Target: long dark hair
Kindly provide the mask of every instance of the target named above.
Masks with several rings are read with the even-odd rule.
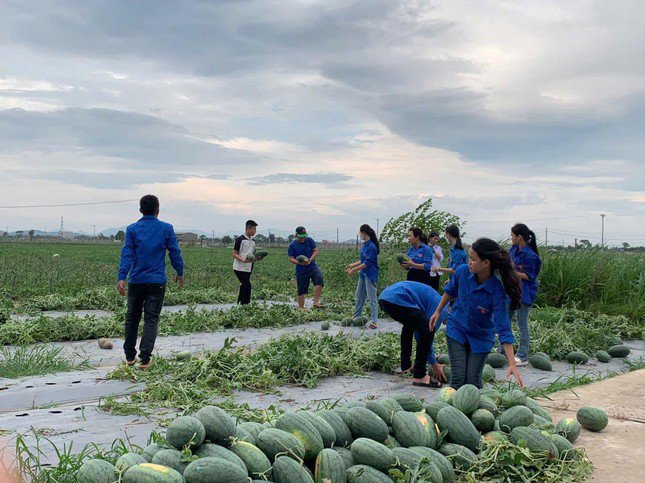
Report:
[[[360,226],[359,231],[369,236],[370,240],[374,243],[377,249],[377,253],[380,253],[380,244],[377,236],[374,230],[371,226],[367,224],[364,224]]]
[[[418,237],[423,244],[427,244],[428,242],[427,236],[426,236],[421,228],[417,227],[412,227],[408,230],[416,237]]]
[[[486,238],[479,238],[470,246],[482,260],[489,260],[491,263],[491,274],[497,271],[501,278],[505,291],[511,300],[511,311],[520,308],[521,304],[522,292],[520,280],[515,271],[509,253],[498,245],[494,240]]]
[[[460,236],[460,232],[459,228],[455,225],[451,225],[446,228],[445,232],[449,235],[457,240],[454,247],[457,249],[463,249],[462,241]]]
[[[510,230],[517,236],[521,236],[524,240],[531,248],[538,255],[538,246],[537,246],[535,233],[528,228],[528,226],[522,223],[516,223]]]

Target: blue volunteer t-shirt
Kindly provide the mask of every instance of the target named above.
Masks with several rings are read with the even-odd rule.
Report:
[[[537,278],[541,269],[542,263],[541,259],[530,246],[526,246],[520,250],[517,245],[513,245],[510,250],[510,255],[516,270],[527,275],[529,280],[521,280],[522,290],[522,303],[529,305],[534,304],[538,289],[538,282]]]
[[[375,284],[378,280],[378,249],[372,240],[367,240],[363,245],[360,254],[360,259],[361,263],[365,264],[365,268],[360,271],[360,278],[366,277]]]
[[[449,258],[448,267],[454,270],[456,270],[460,265],[464,264],[468,264],[468,255],[464,249],[459,249],[454,247],[453,245],[450,250]]]
[[[301,255],[311,258],[313,251],[316,247],[315,241],[308,236],[303,243],[293,240],[288,247],[288,256],[291,257],[296,258]],[[300,265],[296,265],[296,274],[303,274],[311,272],[311,271],[318,266],[314,260],[310,265],[306,266]]]
[[[432,266],[433,254],[433,250],[426,244],[421,244],[420,247],[411,246],[407,252],[408,257],[415,263],[422,264],[424,266],[423,270],[430,271]],[[419,270],[414,268],[410,268],[410,270]]]
[[[448,294],[455,300],[446,323],[446,335],[462,344],[469,343],[472,353],[489,353],[495,342],[495,334],[497,333],[500,343],[515,343],[507,308],[507,295],[500,279],[496,276],[491,276],[484,284],[478,284],[475,275],[471,273],[467,265],[460,265],[444,289],[444,293]]]

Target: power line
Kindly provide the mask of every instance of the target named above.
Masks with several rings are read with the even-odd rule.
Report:
[[[140,201],[137,199],[129,199],[127,200],[116,200],[112,201],[92,202],[77,203],[59,204],[35,205],[7,205],[1,206],[0,204],[0,209],[12,209],[33,208],[68,207],[79,206],[100,205],[107,204],[111,204],[131,202]]]

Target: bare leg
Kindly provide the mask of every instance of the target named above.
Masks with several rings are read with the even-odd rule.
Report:
[[[314,289],[314,300],[313,302],[314,306],[320,305],[319,304],[319,300],[322,293],[323,287],[322,285],[316,285]]]
[[[305,295],[299,295],[298,298],[298,305],[300,309],[303,309],[305,304]]]

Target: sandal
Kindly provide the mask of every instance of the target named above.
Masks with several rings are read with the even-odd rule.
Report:
[[[409,373],[412,371],[413,367],[412,366],[407,369],[404,370],[400,367],[394,370],[394,373],[400,375],[404,375]]]
[[[324,305],[319,303],[320,304],[313,305],[314,308],[321,309],[325,308],[325,306]]]
[[[379,328],[377,324],[375,323],[369,323],[367,326],[368,329],[377,329]]]
[[[436,388],[441,388],[443,384],[439,381],[435,379],[431,378],[430,382],[426,383],[418,382],[412,382],[413,386],[423,387]]]

